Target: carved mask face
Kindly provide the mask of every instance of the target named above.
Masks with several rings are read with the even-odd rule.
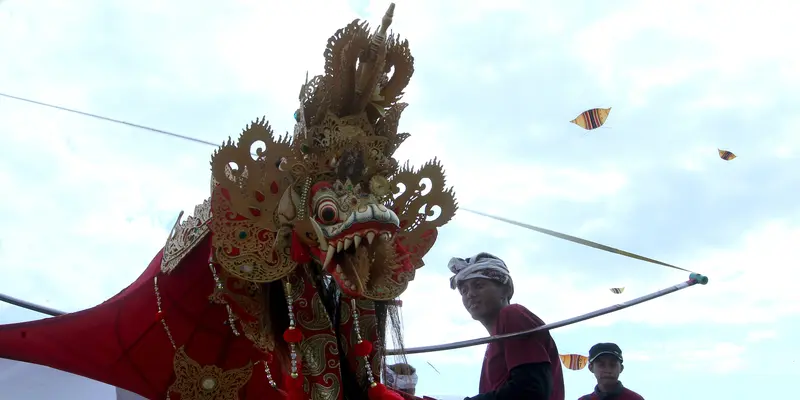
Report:
[[[393,210],[388,209],[374,194],[362,189],[359,184],[353,185],[349,180],[343,181],[337,180],[332,184],[325,182],[318,183],[310,189],[309,214],[317,232],[318,245],[312,252],[323,269],[333,277],[346,294],[361,297],[372,285],[379,284],[383,276],[399,265],[394,240],[400,226],[399,219]],[[374,177],[372,182],[381,181],[380,177]]]

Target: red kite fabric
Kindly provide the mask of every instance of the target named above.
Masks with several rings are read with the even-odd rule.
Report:
[[[30,322],[0,326],[0,357],[43,365],[79,375],[125,389],[149,398],[163,398],[174,379],[173,364],[174,351],[157,316],[157,307],[153,279],[160,271],[162,252],[158,253],[144,272],[133,284],[107,301],[93,308],[71,314]],[[216,365],[224,369],[239,368],[249,362],[253,346],[246,338],[234,336],[229,327],[218,323],[227,319],[226,310],[219,305],[210,303],[207,296],[213,291],[214,283],[210,276],[199,268],[178,268],[158,281],[163,309],[173,336],[185,343],[185,347],[201,365]],[[275,399],[275,391],[269,386],[263,371],[254,372],[240,399],[266,399],[269,391]],[[207,239],[184,260],[184,266],[205,266],[209,243]]]
[[[160,322],[153,278],[159,276],[158,284],[163,314],[175,341],[181,343],[199,365],[215,365],[225,370],[239,368],[247,364],[258,351],[244,335],[235,336],[229,326],[219,323],[229,318],[224,306],[209,302],[209,294],[213,292],[215,283],[206,268],[210,242],[210,235],[182,260],[182,264],[168,275],[162,274],[160,269],[163,250],[158,253],[141,276],[131,285],[107,301],[93,308],[61,316],[17,324],[0,325],[0,357],[47,366],[68,372],[121,388],[151,399],[163,400],[175,377],[173,365],[175,351]],[[239,394],[241,400],[261,400],[282,399],[286,396],[270,387],[262,366],[255,364],[249,382]],[[282,379],[279,369],[271,372],[276,381]],[[179,399],[178,394],[171,394],[171,399]]]

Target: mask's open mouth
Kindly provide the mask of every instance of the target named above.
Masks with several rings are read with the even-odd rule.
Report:
[[[370,227],[365,225],[384,225],[382,224],[373,224],[365,223],[350,232],[346,232],[339,236],[328,241],[328,246],[323,263],[323,267],[326,268],[332,263],[341,265],[343,258],[349,255],[355,255],[359,247],[363,245],[370,248],[376,242],[376,238],[380,241],[389,242],[392,238],[392,231],[396,230],[396,227],[386,227],[376,226]]]
[[[395,226],[378,223],[364,223],[328,241],[327,251],[323,252],[321,259],[323,267],[336,281],[346,294],[353,296],[358,296],[362,294],[368,284],[380,281],[389,272],[397,265],[393,232],[397,230]]]

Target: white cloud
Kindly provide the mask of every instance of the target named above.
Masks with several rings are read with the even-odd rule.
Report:
[[[747,340],[751,342],[758,342],[766,340],[775,339],[778,335],[775,330],[755,330],[747,333]]]
[[[677,346],[673,345],[665,348],[663,354],[669,355],[665,358],[673,359],[673,368],[684,371],[710,371],[714,373],[727,373],[745,368],[746,364],[743,355],[745,351],[744,347],[731,343],[721,342],[715,343],[712,347],[686,346]]]

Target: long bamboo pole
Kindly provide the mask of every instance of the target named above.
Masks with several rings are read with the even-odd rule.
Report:
[[[400,349],[386,349],[386,355],[416,354],[450,350],[480,345],[531,334],[536,332],[550,330],[570,325],[611,313],[670,294],[697,284],[704,285],[708,283],[708,278],[700,274],[692,273],[689,280],[667,288],[618,304],[607,307],[578,316],[545,325],[525,331],[468,340],[444,344],[411,348],[400,351]]]
[[[0,301],[24,308],[33,311],[37,312],[51,316],[58,316],[66,314],[65,312],[36,304],[19,299],[0,293]]]

